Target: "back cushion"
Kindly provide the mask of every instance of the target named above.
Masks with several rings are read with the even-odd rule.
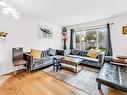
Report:
[[[70,54],[73,55],[78,55],[80,52],[80,50],[76,49],[72,49],[74,50],[71,50]]]
[[[81,50],[78,55],[81,56],[87,56],[88,50]]]
[[[56,50],[51,48],[49,48],[48,53],[49,56],[53,56],[56,55]]]
[[[63,55],[64,57],[64,50],[56,50],[56,55]]]
[[[44,57],[48,57],[48,50],[43,50],[45,51],[42,51],[41,57],[43,58]]]

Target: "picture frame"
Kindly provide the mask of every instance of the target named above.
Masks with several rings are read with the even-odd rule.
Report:
[[[127,35],[127,26],[123,26],[123,34],[126,35]]]
[[[53,37],[53,28],[49,27],[41,26],[43,25],[38,25],[38,38],[41,39],[41,38],[46,39],[52,39]]]

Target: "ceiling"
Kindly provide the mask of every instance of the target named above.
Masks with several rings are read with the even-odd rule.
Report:
[[[10,4],[20,13],[26,16],[27,16],[39,19],[50,22],[55,24],[62,25],[67,25],[80,23],[92,21],[106,18],[114,16],[125,13],[127,12],[127,0],[6,0],[8,4]]]

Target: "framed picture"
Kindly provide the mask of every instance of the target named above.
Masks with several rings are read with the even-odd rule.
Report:
[[[127,36],[127,26],[123,26],[123,34],[126,34]]]
[[[41,26],[39,24],[38,29],[38,38],[42,38],[51,39],[53,38],[53,28],[49,27]]]

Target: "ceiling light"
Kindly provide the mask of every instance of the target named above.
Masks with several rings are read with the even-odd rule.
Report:
[[[8,4],[4,3],[6,2],[1,0],[0,2],[0,6],[4,7]]]
[[[0,5],[2,8],[2,12],[5,14],[11,14],[13,17],[18,18],[19,17],[19,13],[15,10],[17,9],[15,9],[10,5],[9,5],[4,1],[6,0],[2,0],[0,1]]]

